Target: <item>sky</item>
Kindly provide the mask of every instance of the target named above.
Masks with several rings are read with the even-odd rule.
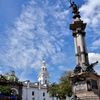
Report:
[[[72,13],[70,8],[69,7],[70,5],[68,0],[0,0],[0,73],[3,74],[12,70],[15,70],[16,74],[21,81],[27,80],[31,80],[32,82],[36,82],[38,78],[38,76],[40,69],[42,60],[44,57],[49,72],[50,82],[57,82],[62,74],[65,72],[63,71],[69,71],[74,69],[76,65],[75,60],[74,43],[72,35],[72,31],[69,30],[69,26],[72,21]],[[99,75],[100,73],[100,20],[100,0],[74,0],[78,5],[79,6],[80,14],[82,18],[83,21],[87,23],[86,32],[86,42],[89,55],[89,59],[90,63],[92,63],[98,60],[99,62],[97,66],[95,66],[95,69]]]

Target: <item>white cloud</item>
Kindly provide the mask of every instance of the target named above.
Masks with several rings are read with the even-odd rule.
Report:
[[[95,69],[98,74],[100,75],[100,66],[97,66]]]
[[[52,56],[52,63],[55,64],[62,64],[63,61],[63,63],[67,61],[66,60],[65,58],[67,58],[65,54],[61,53],[56,53],[56,54]]]
[[[64,72],[66,71],[70,71],[73,70],[69,67],[64,66],[60,65],[62,66],[58,66],[59,70]]]
[[[67,36],[66,29],[66,17],[69,11],[61,10],[60,6],[60,2],[55,5],[50,6],[46,0],[46,5],[44,2],[44,5],[40,5],[37,1],[38,0],[31,0],[27,6],[24,6],[23,10],[20,16],[16,21],[14,24],[14,26],[9,29],[9,35],[8,40],[9,38],[8,42],[7,40],[9,47],[5,54],[0,54],[1,57],[2,55],[2,59],[0,58],[1,61],[4,62],[5,65],[14,67],[15,68],[27,69],[27,68],[31,67],[37,69],[40,67],[40,62],[43,56],[44,56],[51,59],[51,61],[53,57],[50,56],[56,56],[58,52],[60,57],[61,56],[64,55],[62,51],[61,52],[61,48],[63,48],[63,44],[65,36],[66,34]],[[40,3],[43,3],[41,0]]]
[[[94,50],[99,50],[100,48],[100,44],[99,46],[100,42],[100,0],[91,0],[93,1],[89,0],[85,0],[85,4],[81,6],[83,7],[80,8],[81,16],[82,14],[82,19],[86,22],[88,26],[87,30],[89,30],[90,34],[89,32],[89,36],[92,36],[93,42],[91,46],[91,49]]]
[[[92,37],[94,36],[96,37],[91,39],[94,39],[92,43],[92,45],[91,49],[95,50],[99,50],[100,48],[100,0],[92,0],[94,1],[89,0],[85,0],[85,5],[84,3],[80,9],[80,12],[83,20],[88,24],[88,26],[87,30],[90,30],[88,31],[92,32]],[[100,75],[100,67],[99,69],[100,65],[100,54],[98,53],[89,53],[89,59],[90,63],[92,63],[96,61],[99,61],[98,65],[96,66],[96,70]],[[91,37],[91,33],[90,33],[89,34]]]
[[[91,48],[95,50],[96,49],[98,49],[99,51],[100,47],[100,39],[96,39],[92,44],[92,47]]]
[[[100,21],[100,0],[90,1],[92,0],[86,0],[86,2],[80,9],[80,11],[82,15],[82,17],[89,25],[90,26],[94,27],[95,26],[96,27],[99,23],[100,25],[99,19]]]
[[[100,75],[100,54],[98,53],[89,53],[89,59],[90,63],[93,63],[97,61],[99,62],[95,68],[96,72],[98,72]]]
[[[98,53],[89,53],[89,61],[92,63],[96,61],[99,61],[99,65],[100,63],[100,54]]]
[[[0,74],[2,74],[2,70],[0,70]]]

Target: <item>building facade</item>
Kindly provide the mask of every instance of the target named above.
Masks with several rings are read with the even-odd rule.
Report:
[[[11,71],[11,73],[7,73],[3,75],[0,75],[0,100],[8,100],[9,97],[9,100],[22,100],[22,88],[23,86],[21,82],[19,82],[17,77],[16,76],[14,71]],[[7,91],[9,92],[6,92]]]
[[[43,59],[41,68],[38,78],[38,82],[31,83],[33,82],[27,81],[23,82],[23,89],[22,100],[58,100],[55,98],[50,97],[50,96],[47,90],[47,86],[49,82],[48,83],[49,78],[49,74],[47,69],[45,61]]]
[[[29,82],[25,82],[23,88],[23,93],[22,97],[23,99],[21,100],[52,100],[52,97],[50,97],[48,92],[47,91],[47,86],[45,85],[41,85],[37,82],[38,83],[32,83],[28,81]],[[55,98],[54,100],[56,100]]]

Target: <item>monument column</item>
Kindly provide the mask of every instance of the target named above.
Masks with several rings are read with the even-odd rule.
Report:
[[[87,48],[86,47],[85,39],[86,33],[85,34],[86,23],[85,23],[81,20],[81,16],[80,16],[78,7],[77,6],[74,2],[70,2],[72,10],[73,16],[73,21],[71,25],[70,23],[70,30],[72,30],[72,34],[74,39],[75,49],[76,62],[76,66],[71,76],[72,83],[74,96],[75,97],[74,100],[76,100],[75,98],[78,97],[79,99],[80,100],[100,100],[100,89],[98,83],[99,83],[100,75],[98,75],[95,71],[93,67],[94,67],[94,65],[98,63],[98,61],[94,63],[90,64],[89,64]]]
[[[74,23],[70,24],[70,29],[72,30],[74,39],[75,49],[75,51],[76,55],[75,53],[76,57],[76,64],[81,67],[81,71],[84,71],[89,64],[88,57],[87,49],[86,48],[85,38],[86,32],[85,34],[86,23],[82,23],[84,22],[80,19],[81,17],[79,14],[78,8],[76,4],[72,3],[71,5],[73,12],[73,22]]]

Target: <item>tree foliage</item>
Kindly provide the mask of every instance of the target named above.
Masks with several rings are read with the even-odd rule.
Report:
[[[71,74],[71,71],[67,72],[66,72],[61,76],[60,81],[60,83],[59,83],[61,87],[61,89],[65,95],[70,96],[72,95],[72,87],[70,78]]]
[[[11,95],[12,90],[11,89],[9,86],[4,86],[0,85],[0,93],[6,95]]]
[[[72,87],[70,82],[70,78],[71,72],[65,72],[61,77],[58,84],[54,83],[49,86],[48,89],[50,96],[59,98],[60,99],[65,99],[67,95],[68,96],[71,96],[72,94]]]
[[[54,83],[48,86],[48,91],[51,97],[57,97],[58,85],[59,84]]]

